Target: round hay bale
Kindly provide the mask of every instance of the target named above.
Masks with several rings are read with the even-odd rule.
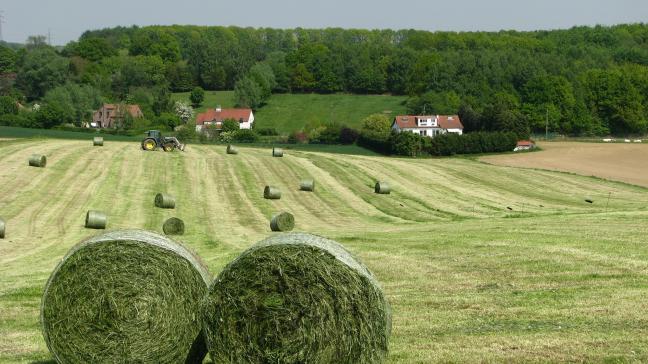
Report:
[[[300,190],[303,191],[308,191],[313,192],[314,190],[315,185],[314,180],[310,179],[306,179],[308,180],[304,180],[300,181]]]
[[[304,233],[287,233],[271,237],[252,246],[226,267],[212,284],[203,308],[203,328],[208,348],[214,363],[380,363],[386,359],[391,328],[391,311],[380,286],[368,269],[335,241]]]
[[[106,214],[100,211],[93,210],[89,210],[86,215],[85,224],[85,228],[98,229],[105,229],[107,224],[107,218]]]
[[[38,154],[34,154],[30,156],[29,161],[29,166],[38,167],[45,167],[46,165],[47,160],[46,156]]]
[[[1,218],[0,219],[0,239],[4,239],[5,237],[5,233],[6,225],[5,221]]]
[[[93,140],[93,146],[103,146],[104,141],[103,137],[94,137]]]
[[[280,148],[273,147],[272,152],[272,156],[275,157],[283,157],[283,150],[284,149]]]
[[[265,186],[264,191],[264,198],[267,199],[280,199],[281,197],[281,192],[279,188],[271,186]]]
[[[175,217],[171,217],[164,222],[163,226],[163,230],[164,234],[169,235],[183,235],[185,230],[185,226],[184,221],[180,219]]]
[[[592,204],[594,201],[591,197],[586,197],[585,200],[585,202]]]
[[[171,209],[175,208],[175,198],[172,196],[167,194],[159,193],[155,195],[155,206],[160,208],[164,208]]]
[[[231,145],[228,145],[226,151],[227,154],[238,154],[238,150],[235,146]]]
[[[375,183],[375,193],[380,194],[390,194],[391,190],[391,189],[388,183],[384,181],[380,181]]]
[[[173,240],[151,232],[136,230],[111,231],[82,242],[73,247],[53,271],[44,290],[41,307],[41,323],[46,344],[58,363],[202,363],[206,350],[199,321],[200,303],[207,293],[209,274],[198,258]]]
[[[271,220],[270,225],[272,231],[279,232],[287,232],[293,230],[294,226],[294,217],[291,213],[285,212],[281,212],[281,213],[274,215]]]

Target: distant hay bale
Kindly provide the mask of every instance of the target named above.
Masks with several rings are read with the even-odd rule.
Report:
[[[238,150],[235,146],[231,145],[228,145],[226,151],[227,154],[238,154]]]
[[[155,206],[160,208],[171,209],[175,208],[175,198],[172,196],[168,194],[158,193],[155,197]]]
[[[588,197],[586,197],[585,200],[585,202],[592,204],[594,201],[592,198]]]
[[[5,221],[1,218],[0,219],[0,239],[4,239],[5,237],[5,233],[6,225]]]
[[[207,270],[197,257],[176,242],[159,234],[138,230],[122,230],[105,233],[82,242],[73,247],[53,271],[44,290],[41,307],[41,321],[45,342],[57,363],[202,363],[206,350],[199,321],[200,302],[207,294],[209,278]]]
[[[267,199],[280,199],[281,197],[281,191],[279,188],[271,186],[265,186],[264,191],[264,198]]]
[[[300,190],[303,191],[310,191],[310,192],[314,191],[315,184],[314,180],[310,179],[308,179],[300,181]]]
[[[386,359],[391,328],[391,311],[380,286],[369,270],[338,243],[321,237],[302,233],[288,233],[273,236],[256,244],[244,252],[224,269],[211,286],[202,311],[205,337],[212,360],[216,363],[381,363]]]
[[[104,142],[104,141],[103,137],[94,137],[93,140],[93,146],[103,146]]]
[[[183,235],[185,230],[185,226],[184,221],[180,219],[175,217],[171,217],[164,222],[163,226],[163,230],[164,234],[169,235]]]
[[[281,213],[274,215],[271,220],[270,225],[272,231],[279,232],[287,232],[293,230],[294,226],[294,217],[291,213],[285,212],[281,212]]]
[[[30,156],[29,161],[29,166],[38,167],[45,167],[46,165],[47,160],[46,156],[38,154],[34,154]]]
[[[273,148],[272,151],[272,156],[275,157],[283,157],[283,149],[281,148]]]
[[[85,224],[85,228],[98,229],[105,229],[107,224],[107,218],[106,214],[100,211],[93,210],[89,210],[86,215]]]
[[[388,183],[384,181],[380,181],[375,183],[375,193],[380,194],[390,194],[391,190],[391,189]]]

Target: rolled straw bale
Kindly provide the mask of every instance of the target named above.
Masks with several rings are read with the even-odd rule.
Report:
[[[93,146],[103,146],[104,141],[103,137],[94,137],[93,140]]]
[[[391,189],[388,183],[383,181],[378,181],[380,182],[376,182],[375,187],[375,193],[380,194],[390,194]]]
[[[265,186],[264,191],[264,198],[267,199],[280,199],[281,197],[281,192],[279,188],[271,186]]]
[[[283,157],[283,149],[281,148],[277,148],[273,147],[272,152],[272,156],[275,157]]]
[[[197,257],[173,240],[155,233],[138,230],[120,230],[102,234],[80,243],[71,249],[51,274],[44,291],[41,306],[41,321],[45,342],[58,363],[202,363],[206,350],[199,321],[200,303],[207,293],[209,278],[207,270]]]
[[[307,179],[305,180],[300,181],[300,190],[303,191],[314,191],[315,184],[313,179]]]
[[[231,145],[228,145],[226,150],[227,154],[238,154],[238,150],[235,146]]]
[[[46,156],[38,154],[34,154],[30,156],[29,161],[29,166],[38,167],[45,167],[47,161]]]
[[[592,204],[594,202],[592,198],[590,197],[586,197],[585,200],[585,202]]]
[[[171,209],[175,208],[175,198],[172,196],[168,194],[158,193],[155,197],[155,206],[161,208],[166,208]]]
[[[273,216],[270,223],[271,230],[277,232],[281,231],[282,232],[287,232],[293,230],[294,226],[294,216],[290,213],[286,212],[282,212]]]
[[[286,233],[273,236],[252,246],[226,267],[212,284],[203,308],[203,328],[208,348],[214,363],[380,363],[386,359],[391,328],[391,311],[380,286],[369,270],[338,243],[321,237],[302,233]]]
[[[106,214],[100,211],[93,210],[89,210],[86,215],[85,224],[85,228],[100,229],[105,229],[107,224],[107,218]]]
[[[0,219],[0,239],[4,239],[5,237],[5,232],[6,226],[5,222],[1,217]]]
[[[183,235],[185,230],[185,226],[184,221],[180,219],[175,217],[171,217],[164,222],[163,227],[163,232],[167,235]]]

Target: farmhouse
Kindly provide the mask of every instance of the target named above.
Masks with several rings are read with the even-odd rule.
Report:
[[[204,126],[213,125],[218,129],[222,129],[222,122],[228,119],[232,119],[239,122],[240,129],[251,129],[254,122],[254,116],[252,110],[247,108],[239,109],[235,108],[229,109],[223,109],[219,106],[214,109],[210,109],[203,113],[198,114],[196,120],[196,131],[201,132]]]
[[[94,112],[92,122],[89,126],[99,128],[113,128],[118,126],[123,122],[124,116],[124,110],[121,110],[125,107],[126,109],[133,118],[142,118],[144,116],[138,104],[129,105],[131,104],[124,105],[116,104],[104,104],[100,109]]]
[[[441,134],[450,133],[455,133],[461,135],[463,132],[463,126],[458,115],[398,115],[392,124],[392,130],[399,132],[412,132],[423,136],[434,137]]]

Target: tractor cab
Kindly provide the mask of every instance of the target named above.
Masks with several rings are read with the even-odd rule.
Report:
[[[161,139],[161,132],[158,130],[151,130],[147,131],[147,138],[152,138],[156,140],[156,141],[160,141]]]

